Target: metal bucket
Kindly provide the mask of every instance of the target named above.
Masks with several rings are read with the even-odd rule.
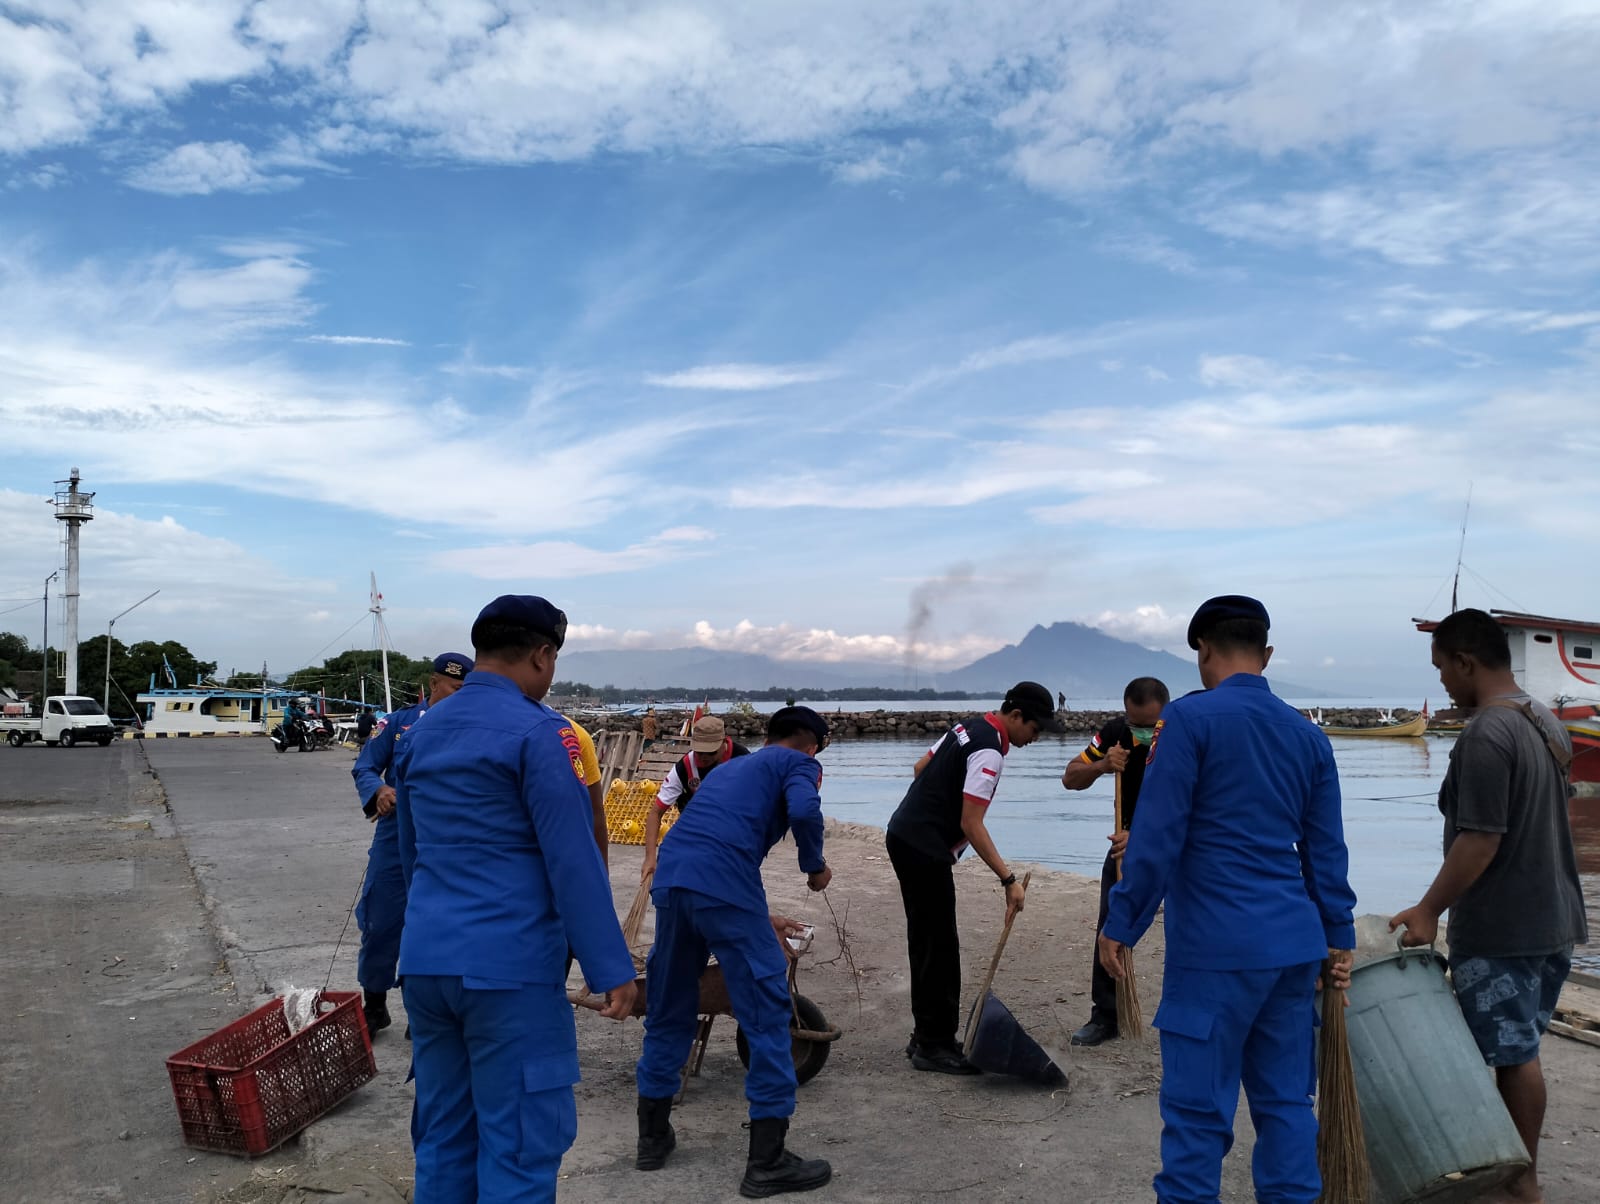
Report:
[[[1431,948],[1403,950],[1356,965],[1353,973],[1346,1019],[1356,1084],[1374,1188],[1373,1204],[1403,1204],[1417,1200],[1438,1204],[1470,1200],[1504,1182],[1529,1164],[1528,1155],[1463,1017],[1446,976],[1447,960]]]

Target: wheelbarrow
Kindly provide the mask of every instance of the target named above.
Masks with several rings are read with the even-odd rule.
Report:
[[[783,942],[789,963],[788,980],[791,1005],[791,1046],[797,1081],[802,1085],[819,1073],[827,1061],[832,1045],[842,1034],[840,1029],[828,1023],[820,1008],[796,989],[795,980],[800,957],[810,951],[813,933],[808,929],[803,941],[787,940]],[[682,1072],[684,1088],[690,1078],[698,1076],[715,1019],[720,1016],[732,1016],[733,1012],[721,966],[713,960],[708,964],[699,981],[699,1022],[694,1042]],[[603,1010],[604,1000],[585,991],[571,991],[568,997],[573,1004],[594,1011]],[[641,972],[636,978],[637,992],[632,1015],[642,1020],[647,1013],[646,976]],[[741,1026],[735,1033],[737,1051],[742,1065],[749,1067],[749,1044]]]

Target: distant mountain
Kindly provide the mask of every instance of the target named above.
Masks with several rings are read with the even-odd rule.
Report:
[[[964,667],[938,676],[941,688],[1001,692],[1020,679],[1032,679],[1071,698],[1118,698],[1132,677],[1154,676],[1166,684],[1173,698],[1201,687],[1196,662],[1113,637],[1098,629],[1069,621],[1033,627],[1019,644],[1009,645]],[[1323,692],[1273,679],[1274,690],[1281,696],[1320,697]]]
[[[1162,679],[1175,697],[1200,685],[1194,662],[1160,651],[1154,651],[1078,623],[1062,622],[1033,628],[1018,645],[1009,645],[962,668],[937,673],[919,672],[915,685],[947,690],[1001,693],[1017,680],[1033,679],[1072,698],[1116,698],[1131,678],[1147,674]],[[764,655],[696,649],[575,651],[561,655],[558,671],[560,680],[630,689],[727,687],[733,689],[903,687],[909,684],[904,666],[889,663],[780,661]],[[1322,692],[1274,680],[1279,695],[1321,697]]]
[[[1174,697],[1200,687],[1196,665],[1167,652],[1153,650],[1111,636],[1095,628],[1072,622],[1058,622],[1047,627],[1035,625],[1018,644],[1008,645],[964,667],[939,675],[940,686],[953,689],[1002,692],[1018,680],[1031,679],[1071,698],[1116,698],[1133,677],[1151,675],[1165,682]]]

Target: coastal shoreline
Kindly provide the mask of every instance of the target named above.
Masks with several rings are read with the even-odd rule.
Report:
[[[972,709],[898,711],[887,709],[864,711],[828,710],[825,704],[811,704],[830,724],[830,740],[935,737],[976,712]],[[1413,718],[1419,712],[1402,709],[1368,708],[1336,708],[1324,710],[1322,717],[1326,725],[1373,729],[1384,724],[1386,715],[1401,720]],[[623,711],[584,711],[578,707],[565,711],[593,734],[605,732],[640,732],[643,714]],[[1066,726],[1066,737],[1077,738],[1092,735],[1113,719],[1123,717],[1121,710],[1062,710],[1055,712]],[[717,711],[729,735],[741,740],[763,737],[769,715],[758,711]],[[663,736],[678,732],[692,715],[691,711],[657,709],[655,713]]]

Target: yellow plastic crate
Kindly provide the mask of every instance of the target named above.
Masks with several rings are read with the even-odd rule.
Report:
[[[662,784],[658,781],[645,779],[628,782],[619,779],[612,782],[606,794],[605,805],[609,842],[613,844],[640,845],[644,843],[646,819]],[[670,808],[660,817],[663,836],[678,816],[677,808]]]

